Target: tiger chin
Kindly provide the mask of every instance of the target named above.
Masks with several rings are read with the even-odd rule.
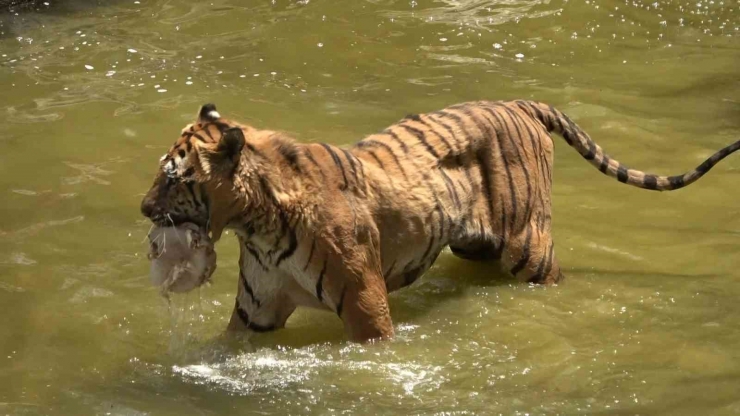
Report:
[[[287,319],[299,305],[333,311],[343,322],[348,338],[360,342],[394,336],[387,294],[411,284],[428,270],[445,246],[455,255],[473,261],[496,260],[518,280],[539,284],[555,284],[564,278],[554,250],[551,231],[551,199],[554,131],[600,172],[628,185],[659,191],[680,189],[696,181],[722,159],[740,148],[740,141],[722,149],[693,170],[678,176],[661,176],[630,169],[610,157],[566,115],[548,105],[531,101],[490,102],[481,101],[459,104],[434,112],[409,116],[347,148],[321,143],[299,143],[280,132],[259,129],[221,117],[213,103],[202,106],[195,123],[185,127],[169,151],[162,158],[154,183],[142,201],[141,212],[159,226],[195,223],[217,242],[225,228],[235,231],[240,247],[238,292],[228,329],[264,332],[284,327]]]

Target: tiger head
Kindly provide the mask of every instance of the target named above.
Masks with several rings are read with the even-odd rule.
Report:
[[[218,240],[221,232],[233,215],[236,203],[233,193],[235,176],[242,159],[242,150],[246,144],[245,133],[250,127],[238,125],[222,118],[213,104],[206,104],[200,109],[196,122],[186,127],[167,153],[160,158],[159,168],[153,184],[141,202],[141,213],[158,226],[173,226],[185,223],[193,223],[200,227],[207,233],[213,233],[213,241]]]

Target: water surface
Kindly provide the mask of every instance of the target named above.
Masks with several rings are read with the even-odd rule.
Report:
[[[570,115],[613,156],[632,167],[670,175],[692,168],[718,148],[740,138],[740,3],[733,1],[500,0],[496,1],[319,1],[57,0],[39,10],[0,15],[0,199],[0,414],[222,415],[229,414],[740,414],[740,257],[739,157],[730,157],[698,183],[680,192],[659,194],[626,187],[599,174],[557,137],[554,198],[554,236],[567,283],[550,289],[516,283],[488,265],[468,263],[445,252],[422,280],[390,297],[397,338],[381,345],[364,346],[346,343],[338,318],[323,312],[298,310],[283,331],[246,340],[222,338],[237,285],[237,249],[232,235],[219,242],[219,264],[213,286],[166,303],[148,283],[144,238],[149,226],[138,213],[138,203],[150,184],[159,158],[204,102],[214,101],[222,114],[260,127],[285,130],[301,140],[348,144],[405,116],[468,100],[525,98],[547,101]]]

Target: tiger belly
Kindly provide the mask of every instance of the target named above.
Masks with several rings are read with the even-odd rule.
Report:
[[[412,247],[412,249],[405,252],[384,255],[382,260],[384,277],[386,284],[387,291],[391,292],[413,284],[417,280],[430,268],[445,246],[440,244],[434,246],[430,249],[423,245]]]

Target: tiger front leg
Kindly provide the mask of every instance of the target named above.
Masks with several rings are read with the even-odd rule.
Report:
[[[367,272],[358,279],[351,279],[345,287],[341,307],[338,313],[344,324],[346,334],[351,341],[360,342],[366,342],[378,339],[388,339],[393,337],[394,333],[388,302],[388,297],[385,284],[381,275],[376,272]]]
[[[348,339],[355,342],[366,342],[376,339],[387,339],[393,337],[394,333],[390,314],[386,284],[381,271],[380,244],[379,232],[369,216],[357,216],[356,221],[346,222],[341,227],[338,222],[324,234],[325,238],[317,242],[316,256],[326,256],[322,262],[317,262],[315,269],[321,264],[319,275],[316,285],[316,293],[319,300],[328,305],[342,319]],[[343,218],[337,214],[336,219]]]
[[[263,295],[259,296],[253,292],[244,290],[241,281],[231,318],[227,327],[227,331],[234,332],[241,331],[264,332],[269,332],[277,329],[284,328],[287,320],[296,309],[296,305],[284,290],[279,291],[267,296]]]
[[[385,339],[393,337],[393,328],[389,309],[386,285],[379,267],[380,262],[379,251],[373,249],[377,244],[364,244],[368,242],[355,237],[344,239],[342,243],[336,244],[337,241],[317,243],[316,255],[325,257],[314,265],[312,275],[319,276],[311,282],[315,287],[315,295],[318,301],[335,312],[343,322],[348,339],[355,342],[365,342],[375,339]],[[327,250],[327,254],[323,254],[322,247],[342,248],[338,250]]]

